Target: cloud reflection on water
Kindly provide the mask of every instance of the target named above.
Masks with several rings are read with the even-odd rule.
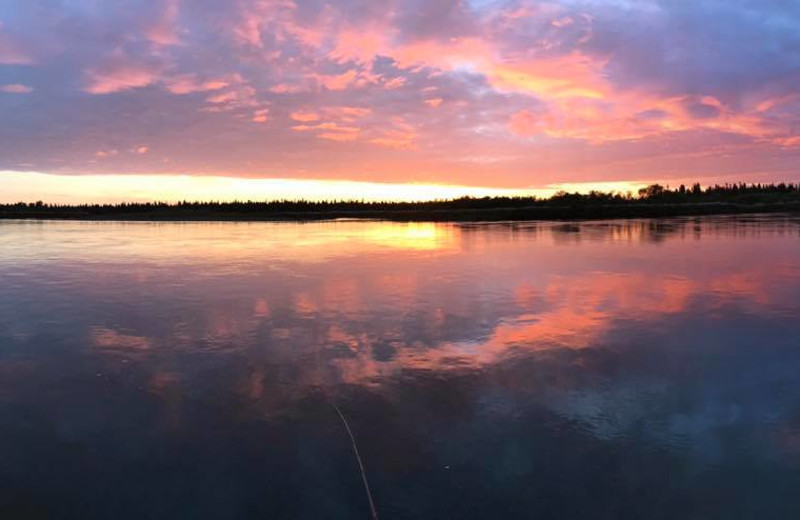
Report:
[[[343,401],[361,433],[375,472],[396,487],[431,464],[460,460],[465,469],[484,476],[482,493],[500,493],[494,484],[535,478],[535,441],[565,455],[576,450],[626,450],[662,469],[681,463],[675,482],[686,482],[703,473],[709,483],[726,477],[713,468],[727,464],[777,464],[783,472],[800,468],[798,437],[800,356],[796,353],[800,287],[798,221],[788,217],[569,223],[511,223],[492,225],[407,224],[372,222],[297,224],[247,224],[9,223],[0,225],[0,276],[9,281],[0,300],[0,339],[6,347],[0,360],[0,405],[14,399],[35,410],[69,401],[93,403],[90,412],[60,412],[55,435],[88,440],[116,424],[129,424],[135,411],[149,432],[197,443],[198,428],[212,436],[241,435],[307,416],[307,405],[321,399]],[[380,446],[395,446],[396,455],[387,454]]]

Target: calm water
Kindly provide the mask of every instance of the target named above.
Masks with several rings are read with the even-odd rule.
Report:
[[[800,495],[800,217],[756,217],[491,225],[405,224],[371,222],[287,223],[0,223],[0,518],[161,519],[371,518],[348,436],[332,404],[340,406],[354,431],[380,515],[384,520],[417,518],[664,519],[799,518]]]

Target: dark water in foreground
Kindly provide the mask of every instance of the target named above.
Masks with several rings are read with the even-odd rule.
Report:
[[[438,518],[678,519],[799,518],[800,498],[800,219],[774,216],[558,224],[466,225],[342,222],[305,224],[0,222],[0,518],[161,519],[369,518],[369,509],[347,435],[331,403],[337,403],[352,425],[382,519]]]

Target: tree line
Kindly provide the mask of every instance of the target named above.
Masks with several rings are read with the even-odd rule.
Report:
[[[232,201],[228,202],[214,201],[146,202],[125,202],[114,204],[82,204],[78,205],[52,204],[41,201],[0,204],[0,216],[81,216],[147,215],[218,214],[240,215],[255,214],[301,214],[401,212],[432,212],[454,210],[514,209],[529,208],[600,206],[697,204],[702,203],[757,204],[800,202],[800,183],[754,184],[737,183],[702,187],[698,182],[690,186],[681,185],[676,188],[654,184],[641,189],[636,194],[630,193],[591,191],[587,193],[570,193],[561,191],[548,198],[529,196],[472,197],[416,202],[371,201],[359,200],[302,200]]]

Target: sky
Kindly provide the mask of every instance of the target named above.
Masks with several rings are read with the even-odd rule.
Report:
[[[419,199],[468,194],[548,193],[558,189],[633,189],[646,183],[798,181],[800,171],[800,2],[773,0],[385,0],[0,0],[0,203],[43,198],[53,202],[301,197]]]

